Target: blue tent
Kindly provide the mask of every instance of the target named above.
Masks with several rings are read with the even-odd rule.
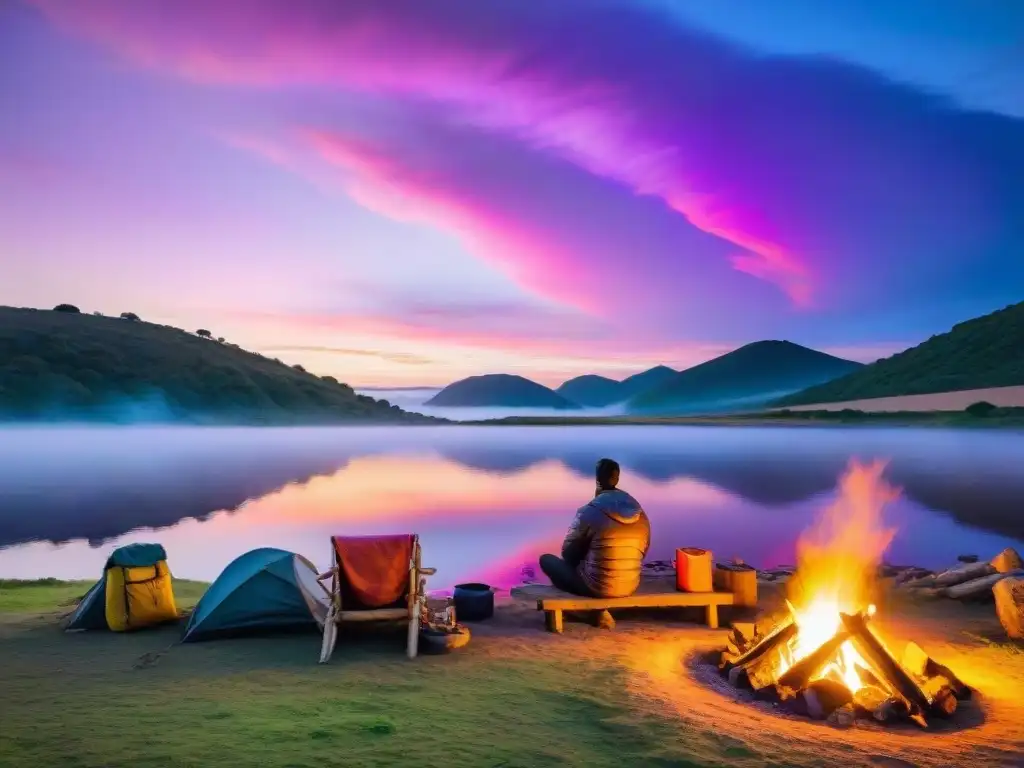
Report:
[[[168,558],[162,544],[136,543],[117,548],[109,557],[104,567],[104,573],[100,580],[88,591],[72,614],[65,631],[108,629],[106,614],[106,593],[107,571],[114,567],[149,567]]]
[[[260,548],[241,555],[228,565],[195,606],[183,635],[182,642],[205,640],[215,637],[269,629],[308,626],[312,628],[323,625],[329,605],[327,595],[316,581],[317,572],[312,563],[301,555],[274,548]]]

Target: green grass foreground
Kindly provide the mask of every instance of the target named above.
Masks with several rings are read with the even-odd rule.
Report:
[[[729,744],[721,746],[722,761],[696,762],[673,717],[630,713],[623,680],[627,670],[604,656],[579,654],[579,643],[546,635],[539,628],[518,642],[481,633],[459,654],[405,659],[403,635],[382,629],[341,640],[330,665],[318,666],[319,637],[314,633],[176,645],[180,627],[173,626],[123,634],[100,632],[63,633],[57,620],[91,584],[44,580],[33,582],[0,581],[0,661],[4,670],[0,687],[0,766],[284,766],[319,768],[326,766],[618,766],[623,764],[653,766],[733,765]],[[194,604],[205,586],[194,582],[176,582],[176,595],[183,608]],[[546,643],[562,650],[534,658],[532,647]]]

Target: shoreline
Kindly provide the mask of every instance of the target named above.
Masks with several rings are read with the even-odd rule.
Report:
[[[142,427],[181,428],[251,428],[274,429],[289,428],[400,427],[503,426],[706,426],[729,427],[861,427],[880,426],[903,427],[935,427],[981,429],[1024,429],[1024,407],[998,408],[986,416],[976,416],[959,411],[886,411],[870,412],[851,410],[786,410],[739,414],[656,416],[633,415],[609,416],[515,416],[457,421],[440,417],[426,417],[422,420],[306,421],[271,423],[255,421],[120,421],[80,420],[70,421],[0,420],[0,428],[138,428]]]
[[[762,426],[796,427],[815,426],[853,427],[858,426],[919,426],[999,429],[1024,428],[1024,408],[998,408],[986,416],[976,416],[960,411],[890,411],[870,412],[851,410],[832,410],[772,411],[743,414],[659,416],[645,416],[637,415],[577,417],[549,416],[513,416],[496,419],[456,422],[463,425],[482,426],[565,426],[623,425],[640,426],[721,426],[727,427]]]

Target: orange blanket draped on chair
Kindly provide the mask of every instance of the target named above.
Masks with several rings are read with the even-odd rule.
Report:
[[[414,536],[400,535],[366,536],[333,536],[332,540],[340,568],[340,573],[343,590],[343,606],[346,598],[355,599],[361,608],[374,609],[394,604],[408,592],[410,563],[414,544]]]

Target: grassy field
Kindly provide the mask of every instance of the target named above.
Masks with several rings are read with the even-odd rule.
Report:
[[[699,766],[687,757],[670,720],[656,717],[635,718],[616,703],[625,670],[603,661],[565,657],[562,664],[513,651],[507,654],[485,637],[476,638],[466,653],[444,657],[422,656],[412,663],[405,658],[403,636],[384,629],[343,640],[330,665],[318,666],[319,636],[308,634],[174,645],[180,628],[172,627],[127,634],[61,632],[56,619],[90,584],[46,581],[28,583],[0,582],[0,657],[5,671],[0,689],[0,765],[5,766],[377,766],[618,766],[626,755],[651,766]],[[193,582],[175,585],[182,607],[193,605],[204,586]]]
[[[369,626],[343,636],[330,665],[318,665],[319,637],[314,633],[177,645],[180,626],[129,633],[62,633],[58,618],[87,584],[46,581],[0,587],[0,766],[114,767],[119,766],[288,766],[305,768],[381,766],[527,768],[550,766],[615,766],[768,768],[1012,766],[1024,753],[1024,656],[1001,640],[991,606],[963,606],[948,600],[922,607],[882,603],[876,622],[891,640],[915,638],[977,690],[975,709],[961,725],[936,723],[933,731],[865,725],[847,729],[776,713],[730,697],[692,673],[694,655],[722,646],[724,633],[693,624],[693,615],[622,617],[612,633],[568,620],[564,636],[545,634],[535,606],[502,604],[491,621],[474,626],[472,644],[454,655],[404,658],[404,632]],[[195,602],[203,585],[180,583],[177,590],[183,607]],[[898,616],[900,632],[885,622]]]

